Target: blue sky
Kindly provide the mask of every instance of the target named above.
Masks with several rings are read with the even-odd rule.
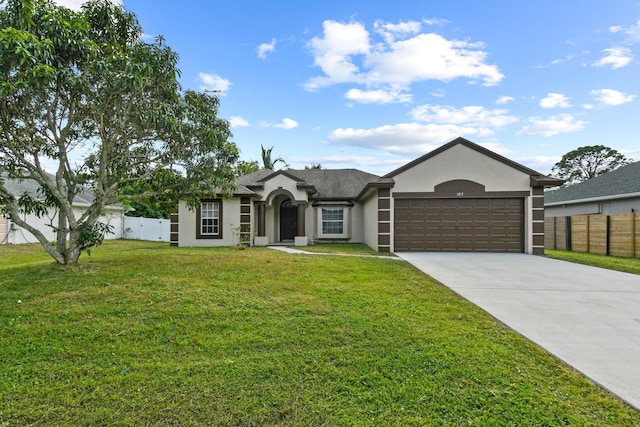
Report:
[[[180,55],[181,82],[184,88],[220,90],[221,116],[232,123],[235,142],[244,160],[260,160],[260,146],[274,147],[273,153],[284,158],[293,169],[319,162],[326,168],[355,168],[382,175],[460,135],[545,174],[564,153],[584,145],[606,145],[640,161],[640,1],[564,0],[526,2],[501,0],[468,1],[422,0],[400,0],[395,2],[347,1],[215,1],[123,0],[124,7],[137,15],[147,36],[164,35],[168,45]],[[57,1],[73,8],[72,0]]]

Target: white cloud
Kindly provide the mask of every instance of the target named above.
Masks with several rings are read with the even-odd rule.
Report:
[[[426,25],[433,26],[442,26],[447,24],[451,22],[449,20],[436,18],[432,18],[430,19],[424,19],[423,21]]]
[[[416,21],[411,21],[401,22],[397,24],[386,23],[381,20],[374,21],[374,30],[383,37],[388,44],[392,44],[398,37],[403,38],[420,32],[423,23]]]
[[[501,105],[503,105],[514,101],[514,98],[510,96],[501,96],[496,100],[496,104]]]
[[[634,161],[640,161],[640,150],[638,149],[619,149],[618,151],[622,154],[631,159]]]
[[[534,66],[534,68],[538,69],[547,68],[551,66],[560,64],[573,61],[577,56],[576,54],[568,54],[563,57],[554,59],[550,62],[546,64],[538,65]],[[573,46],[573,44],[569,42],[566,42],[569,44]]]
[[[448,141],[460,136],[486,137],[494,134],[494,128],[502,127],[516,122],[517,118],[508,115],[506,110],[487,110],[480,106],[468,106],[460,108],[449,106],[435,106],[426,104],[415,108],[411,111],[412,122],[387,125],[367,129],[341,128],[333,130],[327,137],[332,143],[378,149],[384,150],[394,154],[409,155],[423,154]],[[505,152],[504,148],[496,145],[488,144],[494,151]]]
[[[361,22],[344,23],[328,20],[323,23],[323,35],[310,40],[307,46],[314,57],[314,64],[322,69],[323,75],[312,78],[305,83],[305,88],[311,91],[339,83],[353,83],[366,85],[368,90],[407,90],[413,83],[429,80],[449,81],[458,78],[466,78],[473,82],[480,81],[486,86],[498,84],[504,77],[497,66],[486,63],[487,54],[482,43],[475,43],[464,40],[450,40],[438,34],[432,33],[420,33],[422,23],[411,21],[394,24],[376,21],[373,36],[379,36],[377,42]]]
[[[351,60],[352,55],[366,54],[370,51],[369,34],[361,23],[344,24],[334,21],[328,20],[323,22],[324,38],[315,37],[307,44],[315,58],[314,65],[319,66],[324,72],[325,76],[312,78],[305,86],[308,90],[315,90],[335,83],[356,82],[361,80],[358,76],[358,67]]]
[[[517,159],[518,162],[535,170],[544,173],[549,173],[551,169],[560,159],[560,157],[544,156],[534,156],[532,157],[525,157]]]
[[[258,58],[263,59],[265,59],[268,53],[275,51],[276,40],[272,38],[271,43],[263,43],[258,46],[257,50],[257,54]]]
[[[551,65],[555,65],[567,62],[569,62],[576,58],[576,55],[574,54],[569,54],[562,58],[556,59],[551,61]]]
[[[202,73],[202,72],[198,74],[201,84],[200,89],[204,91],[215,91],[220,93],[220,95],[225,95],[232,83],[228,80],[214,74]]]
[[[541,136],[548,137],[564,133],[574,132],[583,130],[587,122],[575,119],[572,114],[562,114],[545,119],[533,118],[529,120],[529,125],[525,126],[522,130],[517,133],[518,136]]]
[[[415,108],[410,112],[414,120],[434,123],[473,126],[484,128],[502,127],[519,121],[513,116],[509,116],[506,110],[488,110],[480,106],[466,106],[459,109],[451,106],[435,106],[426,104]]]
[[[239,116],[230,116],[228,120],[232,128],[245,127],[246,127],[250,126],[249,122],[245,119]]]
[[[82,4],[83,4],[88,0],[54,0],[54,1],[57,5],[66,7],[73,10],[80,11],[81,9]],[[120,0],[111,0],[111,2],[117,5],[122,5],[122,1]]]
[[[299,126],[298,122],[292,119],[288,118],[284,118],[281,123],[272,123],[264,122],[260,123],[261,128],[262,127],[270,127],[288,130],[293,129]]]
[[[592,90],[591,93],[597,101],[605,105],[610,106],[615,106],[631,102],[635,99],[636,95],[630,95],[611,89],[602,89],[598,90]]]
[[[375,90],[362,90],[353,88],[349,90],[345,95],[347,99],[361,103],[375,103],[379,104],[398,103],[407,103],[412,101],[412,95],[404,93],[400,93],[399,91],[393,91],[381,89]]]
[[[504,77],[496,65],[489,65],[485,62],[487,55],[481,48],[485,47],[480,43],[473,43],[465,41],[449,40],[437,34],[420,34],[410,39],[395,42],[386,49],[373,52],[364,59],[370,70],[367,76],[367,81],[373,83],[409,85],[414,82],[429,80],[449,81],[458,78],[467,78],[473,80],[482,80],[486,86],[494,85],[500,82]]]
[[[539,105],[543,108],[549,109],[552,108],[567,108],[571,106],[568,99],[565,95],[557,93],[549,93],[546,97],[541,100]]]
[[[608,29],[612,33],[621,33],[627,36],[630,42],[640,42],[640,20],[635,25],[629,26],[613,26]]]
[[[489,150],[504,156],[506,156],[512,153],[513,152],[512,150],[507,148],[500,144],[496,143],[484,142],[485,143],[481,142],[477,144]]]
[[[275,124],[273,127],[284,129],[292,129],[298,127],[298,122],[289,118],[284,118],[282,122],[279,124]]]
[[[624,67],[628,65],[632,60],[631,51],[629,48],[617,47],[602,50],[607,55],[592,65],[597,67],[604,66],[611,66],[611,69],[615,69]]]
[[[452,125],[409,123],[401,123],[393,125],[386,125],[370,129],[338,128],[329,134],[330,141],[340,144],[380,149],[396,154],[423,154],[436,148],[444,142],[459,136],[486,136],[483,131],[476,128]]]

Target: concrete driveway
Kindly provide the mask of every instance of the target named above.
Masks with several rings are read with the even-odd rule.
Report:
[[[640,276],[586,266],[525,254],[462,253],[397,253],[401,257],[548,351],[583,373],[594,381],[640,410]]]

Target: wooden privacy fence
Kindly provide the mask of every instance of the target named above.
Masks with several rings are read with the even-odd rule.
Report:
[[[555,217],[545,217],[545,248],[623,257],[640,257],[640,213],[635,213],[609,215],[601,214]]]

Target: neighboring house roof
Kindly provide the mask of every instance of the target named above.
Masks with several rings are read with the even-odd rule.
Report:
[[[601,200],[640,196],[640,162],[636,162],[615,170],[574,185],[545,193],[545,205],[551,206],[557,204],[577,203],[586,199],[591,200]]]
[[[511,160],[468,140],[462,137],[458,137],[452,141],[426,154],[403,166],[385,175],[384,178],[391,178],[433,157],[434,157],[456,145],[462,145],[467,147],[524,173],[530,175],[533,186],[555,186],[562,185],[565,181],[556,178],[550,177]]]
[[[304,188],[310,191],[310,200],[349,200],[356,199],[365,187],[379,180],[379,176],[355,169],[307,169],[303,170],[281,170],[277,171],[263,170],[237,178],[237,183],[239,187],[259,189],[263,187],[264,182],[278,175],[284,175],[296,181],[298,188]]]
[[[9,179],[5,173],[0,177],[4,182],[4,186],[13,194],[18,198],[25,192],[35,199],[41,199],[42,195],[38,191],[40,184],[36,181],[32,179]],[[73,202],[73,206],[83,207],[87,207],[93,203],[94,197],[89,191],[83,191],[75,196]],[[120,208],[122,207],[111,205],[110,208]],[[50,178],[54,178],[51,174]]]

